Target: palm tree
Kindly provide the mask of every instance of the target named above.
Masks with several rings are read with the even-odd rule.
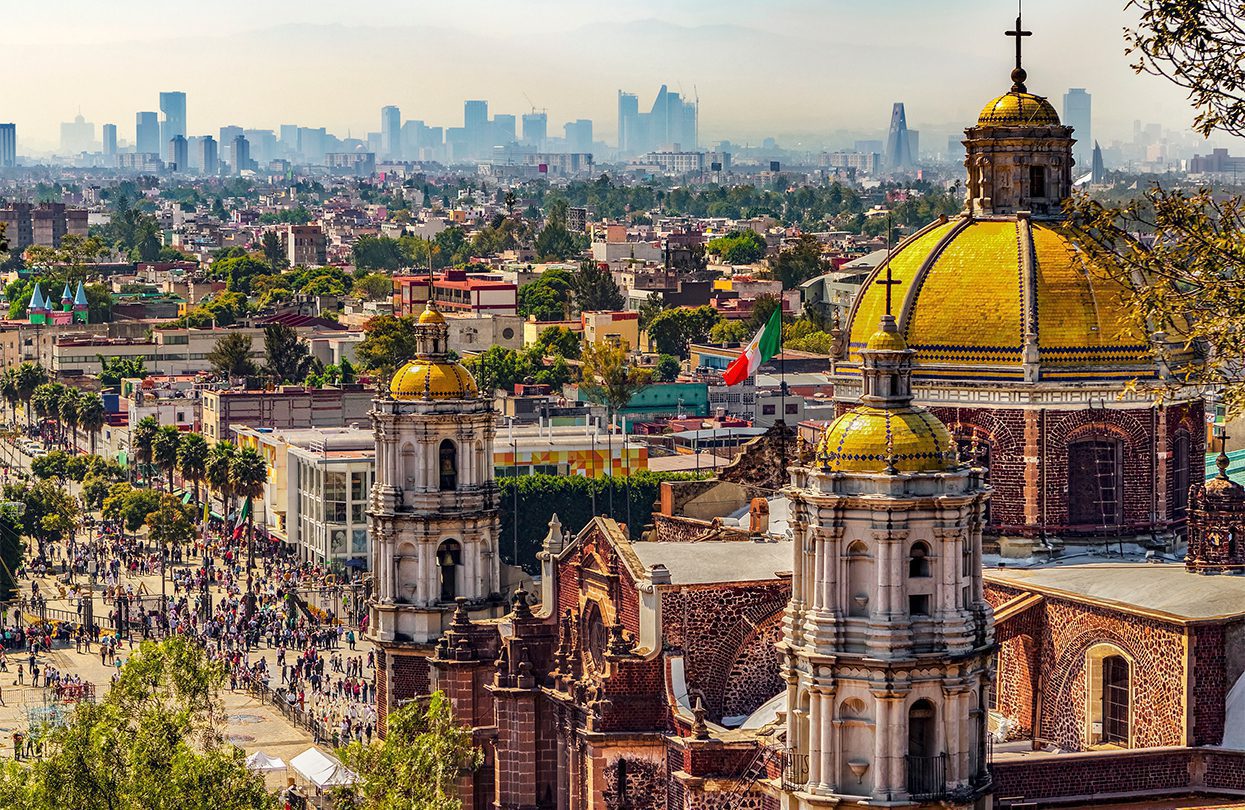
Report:
[[[237,495],[245,497],[252,507],[246,511],[248,541],[247,552],[247,593],[253,593],[253,581],[252,572],[253,564],[254,540],[253,499],[263,494],[268,477],[267,464],[262,455],[252,447],[247,447],[240,450],[230,464],[230,471],[233,481],[234,490]]]
[[[81,390],[71,386],[66,387],[58,403],[58,414],[62,427],[62,440],[66,439],[65,430],[71,430],[73,438],[73,450],[77,450],[78,408],[78,404],[83,394]]]
[[[207,441],[201,434],[189,433],[182,436],[177,455],[177,464],[184,480],[193,482],[196,503],[201,503],[200,490],[200,483],[206,474],[206,466],[209,453],[209,447]]]
[[[130,442],[136,464],[136,468],[144,478],[148,477],[145,470],[152,463],[152,443],[160,426],[158,420],[153,416],[147,416],[140,420],[131,430]]]
[[[237,450],[236,446],[227,441],[221,441],[214,444],[208,453],[205,465],[205,477],[211,489],[215,490],[220,497],[222,502],[223,514],[228,516],[230,512],[230,499],[233,494],[232,462]]]
[[[43,383],[36,388],[32,394],[31,401],[35,414],[44,422],[54,416],[59,416],[59,403],[64,391],[64,386],[58,383]]]
[[[82,429],[88,432],[90,436],[90,454],[95,456],[96,435],[106,421],[105,405],[101,396],[96,393],[90,393],[80,398],[78,403],[77,420]]]
[[[16,405],[21,399],[18,383],[18,369],[14,367],[9,367],[0,376],[0,394],[9,405],[11,410],[12,421],[16,423]]]
[[[181,441],[181,434],[177,427],[170,425],[160,427],[152,441],[151,448],[153,463],[167,473],[168,492],[173,493],[173,472],[177,465],[178,453]]]
[[[32,421],[32,400],[34,391],[40,386],[48,382],[48,376],[46,371],[40,364],[25,362],[17,368],[17,383],[19,398],[23,403],[26,414],[28,427]]]

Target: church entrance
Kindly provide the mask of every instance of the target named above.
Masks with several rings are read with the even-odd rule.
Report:
[[[1122,523],[1122,442],[1115,439],[1093,439],[1070,444],[1068,450],[1068,523],[1075,527],[1113,527]]]

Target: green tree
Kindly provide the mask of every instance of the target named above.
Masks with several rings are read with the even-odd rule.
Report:
[[[452,717],[450,702],[441,692],[436,692],[425,701],[412,701],[388,714],[386,737],[369,744],[355,742],[338,751],[343,762],[359,776],[357,783],[334,792],[335,806],[343,810],[456,810],[462,807],[455,784],[460,776],[480,766],[483,761],[482,752],[474,746],[471,730]]]
[[[770,293],[763,293],[754,299],[753,308],[747,323],[747,331],[749,336],[759,330],[767,323],[776,309],[781,309],[782,299],[777,295]]]
[[[23,362],[17,369],[17,377],[16,381],[19,398],[23,405],[26,412],[28,425],[33,421],[32,400],[35,390],[48,381],[47,371],[38,363]]]
[[[167,474],[167,489],[168,493],[173,493],[173,473],[177,466],[179,449],[181,442],[181,433],[176,426],[168,425],[159,428],[152,442],[152,455],[154,464]]]
[[[410,260],[399,241],[388,237],[361,236],[352,247],[352,257],[357,267],[369,270],[397,270],[409,265]]]
[[[101,366],[101,372],[97,375],[103,385],[114,386],[119,385],[122,379],[129,378],[145,378],[150,373],[145,367],[143,359],[138,357],[125,358],[116,356],[108,357],[97,355]]]
[[[517,302],[519,314],[540,321],[554,321],[568,318],[574,291],[574,282],[570,273],[560,268],[552,268],[544,272],[534,280],[519,288]]]
[[[100,509],[109,493],[111,484],[105,477],[93,473],[87,475],[82,482],[81,495],[84,503],[89,509],[96,510]]]
[[[648,325],[648,336],[659,352],[685,359],[689,356],[689,343],[706,341],[713,326],[720,320],[720,316],[712,307],[702,306],[695,308],[676,308],[663,311],[654,317]]]
[[[232,464],[237,451],[236,445],[228,441],[218,441],[211,446],[205,464],[205,478],[210,488],[216,492],[221,499],[224,514],[228,515],[230,511],[231,499],[234,493],[232,473]]]
[[[260,248],[271,270],[276,274],[288,265],[286,257],[286,252],[279,236],[275,231],[268,230],[263,233],[260,243]]]
[[[259,452],[252,447],[244,447],[237,452],[230,463],[230,472],[232,480],[232,488],[235,494],[251,503],[252,508],[245,509],[246,513],[248,545],[247,550],[247,593],[253,595],[253,579],[251,573],[253,567],[254,535],[253,500],[261,496],[268,479],[267,463]]]
[[[654,382],[671,382],[675,381],[682,369],[682,365],[676,357],[667,354],[663,354],[659,358],[653,369],[653,376],[652,378]]]
[[[557,199],[549,207],[545,224],[537,236],[534,245],[538,258],[542,261],[556,261],[566,259],[578,252],[574,237],[566,227],[568,208],[565,200]]]
[[[287,325],[278,323],[266,325],[264,331],[265,353],[267,362],[266,370],[277,383],[300,381],[319,368],[320,364],[318,360],[311,356],[306,342],[300,339],[295,330]]]
[[[205,437],[198,433],[187,433],[182,436],[177,453],[177,467],[184,480],[192,482],[194,487],[196,504],[202,502],[200,485],[206,474],[209,446]]]
[[[16,596],[19,586],[15,574],[22,566],[25,554],[25,546],[22,539],[21,519],[16,508],[12,506],[0,506],[0,601],[8,601]]]
[[[830,266],[822,257],[821,245],[814,236],[806,234],[800,236],[793,245],[786,247],[777,256],[770,258],[770,271],[774,278],[780,280],[784,289],[793,289],[803,282],[829,271]]]
[[[732,265],[752,264],[764,258],[766,251],[766,241],[752,229],[733,231],[726,235],[709,241],[705,247],[708,252],[717,255],[722,263]]]
[[[63,391],[58,403],[57,411],[62,427],[62,436],[66,429],[71,430],[73,439],[72,448],[77,450],[77,433],[79,425],[78,413],[79,403],[86,393],[75,387],[67,386]]]
[[[210,272],[213,277],[225,280],[228,291],[240,293],[245,295],[251,293],[251,284],[254,277],[268,273],[272,269],[267,261],[248,255],[231,257],[213,262],[210,268]]]
[[[365,370],[377,374],[385,385],[399,367],[416,353],[416,319],[412,316],[381,315],[368,320],[364,325],[364,337],[355,348],[355,355]]]
[[[147,641],[129,655],[114,684],[99,703],[79,702],[61,726],[48,729],[44,756],[30,762],[6,760],[0,772],[0,805],[15,810],[58,810],[70,807],[80,810],[273,810],[277,802],[266,790],[263,775],[248,771],[243,750],[221,742],[223,709],[218,692],[225,679],[225,665],[210,659],[202,646],[186,636],[175,634],[159,642]]]
[[[631,362],[627,347],[606,341],[600,341],[586,345],[581,358],[581,372],[580,391],[590,400],[606,406],[612,426],[617,413],[628,405],[635,395],[651,384],[652,371],[637,366]]]
[[[207,359],[217,373],[229,379],[234,379],[254,376],[258,371],[251,357],[252,337],[243,334],[231,333],[218,338],[213,348],[207,355]]]
[[[10,407],[11,421],[16,425],[16,407],[20,400],[19,375],[17,366],[4,369],[0,376],[0,395]]]
[[[382,301],[391,299],[394,290],[392,277],[382,273],[368,273],[354,281],[352,290],[353,294],[365,300],[372,301]]]
[[[147,477],[149,468],[153,459],[153,443],[160,426],[158,421],[153,415],[141,418],[131,432],[131,448],[141,476]]]
[[[747,340],[752,336],[748,326],[745,322],[738,320],[722,319],[711,328],[708,337],[710,342],[716,344],[724,344],[739,343]]]
[[[614,281],[607,264],[599,264],[592,260],[583,260],[572,274],[572,286],[577,306],[582,311],[619,311],[625,307],[625,298]]]
[[[569,359],[578,359],[582,348],[580,336],[569,328],[561,326],[554,326],[543,329],[538,335],[536,345],[540,347],[545,354],[555,355]]]

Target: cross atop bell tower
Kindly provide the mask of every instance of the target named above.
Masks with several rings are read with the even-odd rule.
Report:
[[[1014,29],[1006,32],[1007,36],[1015,38],[1015,67],[1011,76],[1013,81],[1012,92],[1028,92],[1024,82],[1028,76],[1022,66],[1022,46],[1023,38],[1032,36],[1032,32],[1024,30],[1022,24],[1022,7],[1019,7]]]

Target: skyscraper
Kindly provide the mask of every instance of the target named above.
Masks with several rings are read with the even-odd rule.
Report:
[[[1095,140],[1092,153],[1091,182],[1095,184],[1099,184],[1105,182],[1105,168],[1101,149],[1097,141]]]
[[[533,112],[522,115],[522,141],[524,145],[531,146],[538,150],[543,150],[547,136],[547,114],[543,112]]]
[[[170,171],[185,172],[188,168],[188,143],[186,138],[181,135],[176,135],[167,142],[166,158]]]
[[[573,122],[567,122],[564,126],[564,131],[567,151],[574,153],[587,153],[592,151],[593,131],[593,125],[590,119],[580,119]]]
[[[11,123],[0,124],[0,168],[10,168],[16,166],[16,131],[15,124]]]
[[[506,146],[514,143],[516,139],[516,117],[511,114],[496,114],[491,124],[492,140],[492,145],[499,146]]]
[[[1094,143],[1091,124],[1092,100],[1091,95],[1083,88],[1070,88],[1063,97],[1063,124],[1074,128],[1073,136],[1076,140],[1073,149],[1073,156],[1076,165],[1075,174],[1080,175],[1087,169],[1091,169],[1092,147]]]
[[[107,157],[115,156],[117,149],[117,129],[115,124],[104,124],[102,127],[102,152]]]
[[[485,150],[485,146],[490,143],[488,122],[488,102],[484,100],[466,100],[464,104],[464,136],[469,157],[479,157]]]
[[[91,151],[94,147],[95,125],[85,120],[83,116],[79,113],[72,122],[61,123],[61,151],[71,155]]]
[[[145,111],[136,113],[136,123],[135,152],[142,154],[153,154],[158,156],[160,152],[160,130],[158,113],[149,111]]]
[[[402,157],[401,130],[401,115],[399,107],[390,105],[381,108],[381,145],[380,152],[382,158],[396,159]]]
[[[249,143],[243,135],[239,134],[232,140],[233,171],[235,175],[251,168]]]
[[[200,150],[200,167],[203,174],[207,176],[212,176],[217,174],[219,170],[218,145],[215,139],[208,135],[201,138],[199,142]]]
[[[638,107],[638,97],[634,94],[620,91],[618,93],[618,149],[620,154],[633,154],[637,152],[637,142],[640,119]]]
[[[186,93],[178,91],[171,92],[160,92],[159,97],[159,107],[165,118],[161,121],[161,142],[166,144],[179,135],[184,138],[187,133]]]
[[[903,102],[895,102],[893,107],[889,130],[885,156],[886,169],[892,172],[910,168],[913,164],[913,156],[911,151],[906,121],[905,108]]]

